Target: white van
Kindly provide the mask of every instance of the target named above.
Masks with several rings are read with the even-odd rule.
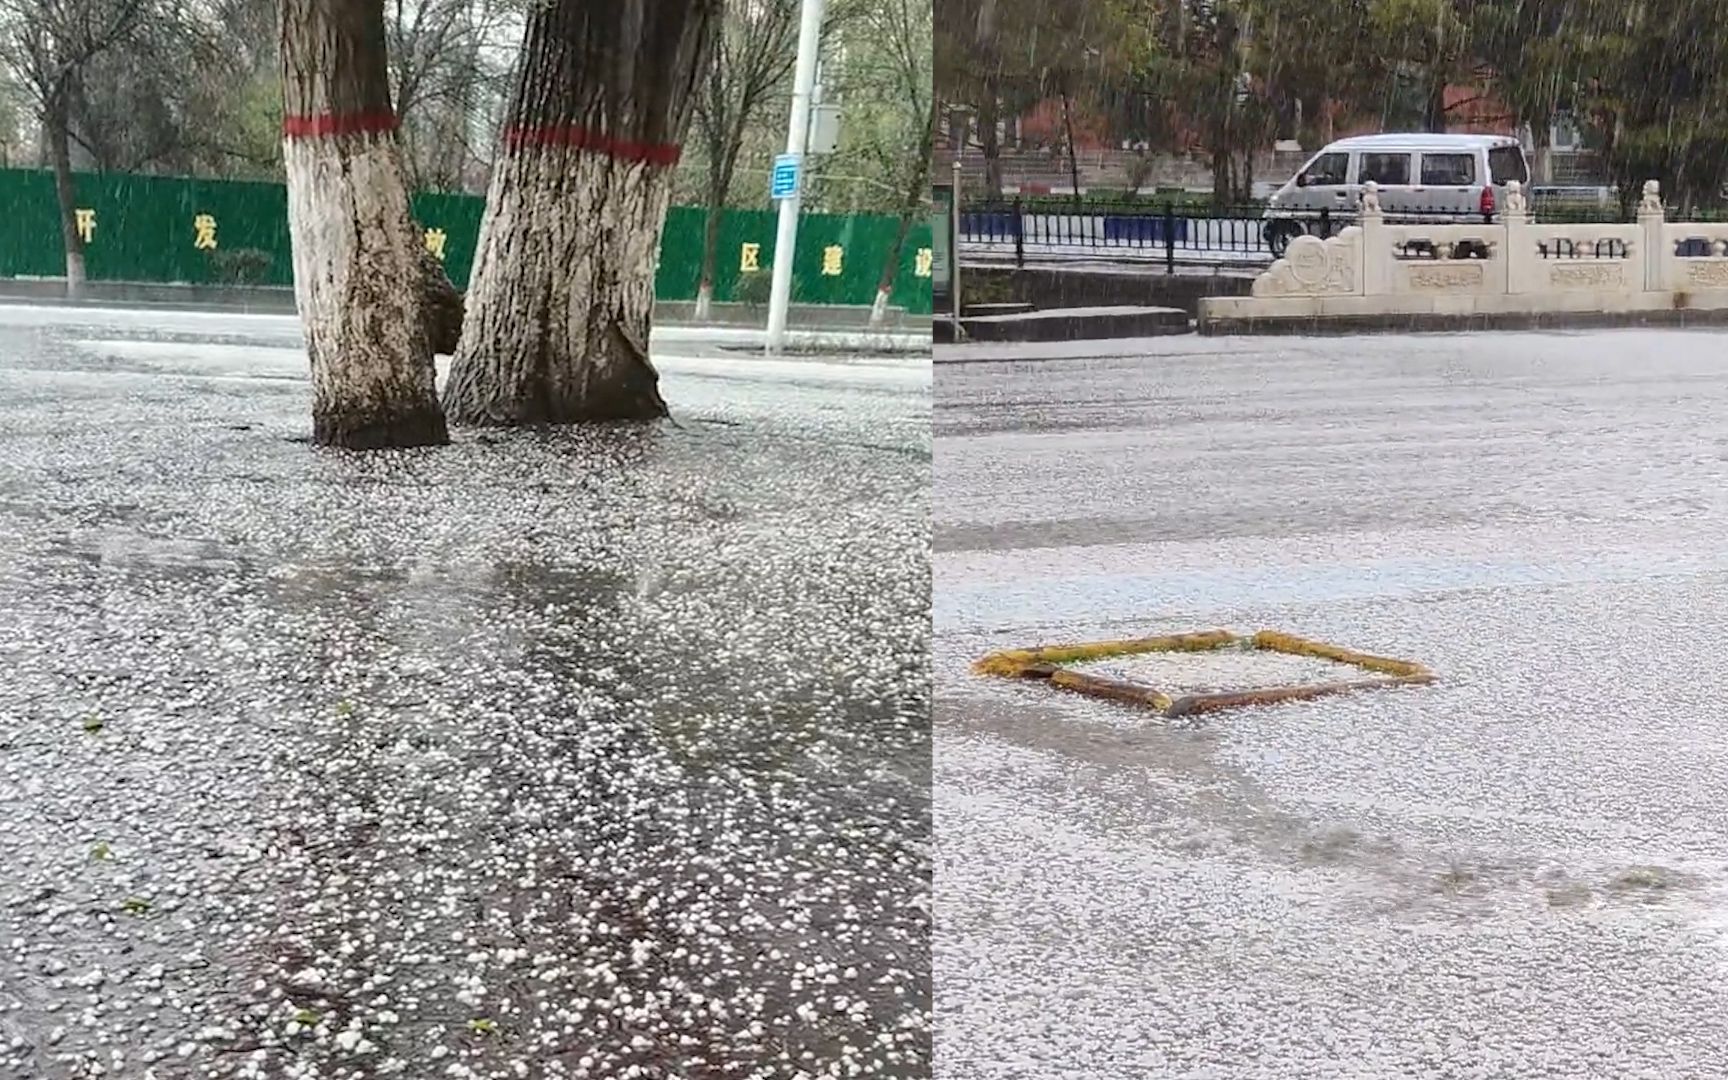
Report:
[[[1275,256],[1281,254],[1293,236],[1322,232],[1322,219],[1332,233],[1358,215],[1362,184],[1371,179],[1377,183],[1383,213],[1396,220],[1442,222],[1480,213],[1489,217],[1504,203],[1506,182],[1513,180],[1528,184],[1529,172],[1524,152],[1516,137],[1491,135],[1415,133],[1359,136],[1336,140],[1315,155],[1269,199],[1265,212],[1265,240]]]

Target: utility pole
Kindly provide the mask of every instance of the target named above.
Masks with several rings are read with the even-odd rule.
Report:
[[[804,178],[804,160],[808,144],[811,106],[820,47],[824,0],[802,0],[800,29],[786,151],[777,161],[772,195],[779,200],[779,216],[772,276],[766,350],[770,356],[782,352],[791,295],[793,266]],[[781,181],[789,164],[793,183],[790,192],[782,192]]]

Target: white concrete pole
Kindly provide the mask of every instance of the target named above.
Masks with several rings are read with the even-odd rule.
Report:
[[[793,266],[804,175],[804,158],[807,147],[811,105],[819,53],[824,0],[802,0],[800,29],[786,151],[798,160],[798,189],[780,202],[767,331],[766,353],[773,355],[781,352],[786,329],[792,284]]]

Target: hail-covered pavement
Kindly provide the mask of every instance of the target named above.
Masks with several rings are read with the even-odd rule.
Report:
[[[34,1078],[912,1077],[929,1071],[928,360],[832,357],[771,362],[689,338],[658,349],[676,422],[644,427],[460,433],[450,448],[356,456],[306,445],[308,388],[291,318],[0,307],[0,1076]]]
[[[1728,1075],[1728,672],[1728,544],[1728,364],[1717,332],[1622,332],[1292,339],[1177,339],[943,350],[937,379],[935,537],[937,1075],[949,1080],[1285,1080],[1289,1078],[1702,1078]],[[1438,684],[1171,720],[1045,688],[971,676],[967,662],[999,647],[1214,628],[1281,630],[1430,664]]]

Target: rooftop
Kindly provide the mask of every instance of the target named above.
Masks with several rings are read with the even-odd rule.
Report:
[[[1346,137],[1328,144],[1327,149],[1411,148],[1416,150],[1431,148],[1472,148],[1480,146],[1497,146],[1518,145],[1518,139],[1508,135],[1431,133],[1418,132],[1414,133],[1387,133]]]

